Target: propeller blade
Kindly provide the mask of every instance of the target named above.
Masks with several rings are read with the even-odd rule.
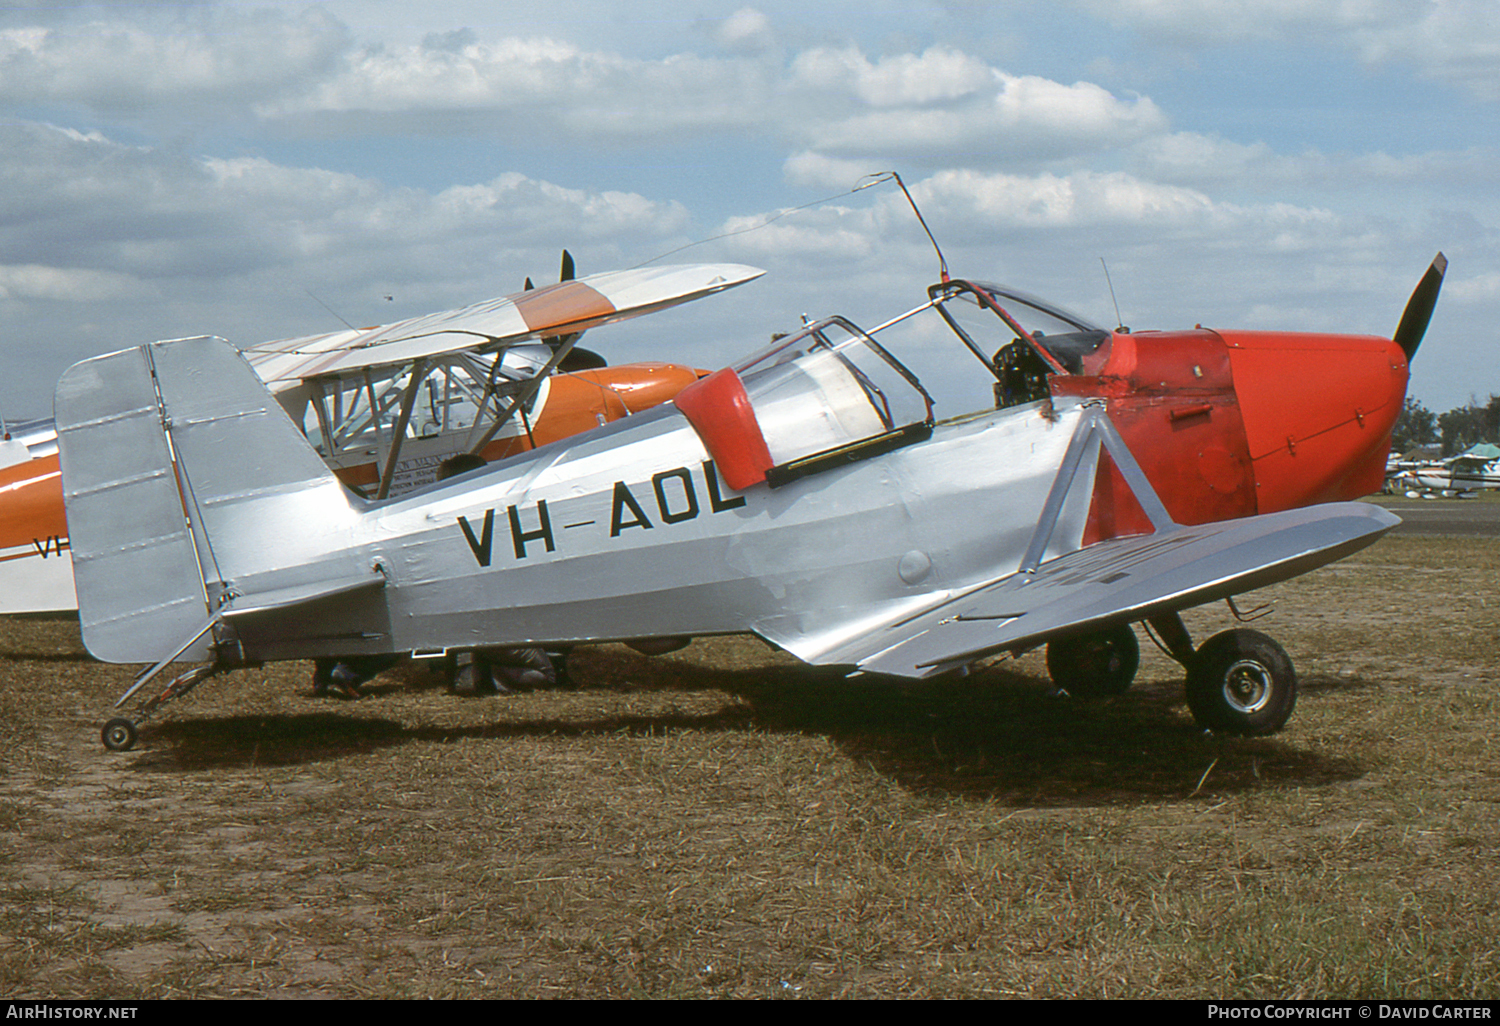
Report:
[[[1393,338],[1405,353],[1409,362],[1413,359],[1426,332],[1436,304],[1448,263],[1444,254],[1439,252],[1415,289],[1402,316]]]
[[[559,282],[565,282],[574,280],[576,276],[574,259],[568,250],[563,249]],[[525,280],[523,291],[531,291],[535,287],[529,275]]]

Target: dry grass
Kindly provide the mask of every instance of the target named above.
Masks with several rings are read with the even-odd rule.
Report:
[[[345,997],[853,996],[1500,997],[1497,781],[1495,753],[1499,542],[1393,538],[1341,565],[1272,590],[1278,613],[1257,625],[1280,638],[1297,660],[1305,688],[1287,732],[1269,740],[1219,740],[1199,733],[1185,710],[1176,666],[1152,652],[1127,696],[1093,705],[1050,698],[1039,654],[993,666],[956,685],[832,684],[750,639],[714,639],[654,661],[608,645],[574,656],[581,690],[490,699],[458,699],[415,668],[382,677],[375,696],[347,705],[308,698],[307,666],[290,664],[212,681],[146,727],[136,752],[108,755],[96,731],[130,673],[88,661],[67,619],[0,622],[0,990],[12,997],[340,996]],[[1225,624],[1216,608],[1194,616],[1200,638]]]

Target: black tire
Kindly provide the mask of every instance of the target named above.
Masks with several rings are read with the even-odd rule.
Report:
[[[138,737],[136,725],[128,718],[118,717],[111,719],[104,724],[101,733],[101,740],[106,749],[113,751],[130,751],[135,745]]]
[[[1186,685],[1188,705],[1199,725],[1218,732],[1248,736],[1263,736],[1278,732],[1294,710],[1297,688],[1296,674],[1289,656],[1273,639],[1255,630],[1232,629],[1213,636],[1198,649],[1190,662]]]
[[[1053,641],[1047,645],[1046,658],[1050,676],[1057,686],[1080,698],[1102,698],[1121,694],[1130,686],[1139,666],[1140,655],[1138,641],[1134,631],[1127,623],[1102,630]]]

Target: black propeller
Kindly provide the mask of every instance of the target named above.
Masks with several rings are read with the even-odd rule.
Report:
[[[600,354],[575,346],[564,359],[557,369],[565,373],[607,367],[607,362]],[[559,283],[571,281],[576,277],[575,261],[570,252],[564,248],[562,252]],[[542,338],[542,342],[550,347],[555,349],[565,341],[563,336]],[[529,292],[535,288],[532,280],[529,276],[525,279],[524,290]]]
[[[562,256],[559,282],[575,280],[575,262],[569,251],[564,248]],[[536,288],[528,275],[524,283],[523,291],[530,291]]]
[[[1415,289],[1402,316],[1393,338],[1405,353],[1409,362],[1413,359],[1426,332],[1436,304],[1448,263],[1444,254],[1439,252]]]

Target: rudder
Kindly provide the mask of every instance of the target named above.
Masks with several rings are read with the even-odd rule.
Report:
[[[153,662],[170,653],[204,626],[241,579],[316,559],[355,514],[346,492],[289,419],[239,352],[221,339],[197,338],[148,344],[85,361],[68,369],[58,383],[54,404],[83,637],[90,654],[109,662]],[[206,659],[212,640],[204,636],[180,658]]]

